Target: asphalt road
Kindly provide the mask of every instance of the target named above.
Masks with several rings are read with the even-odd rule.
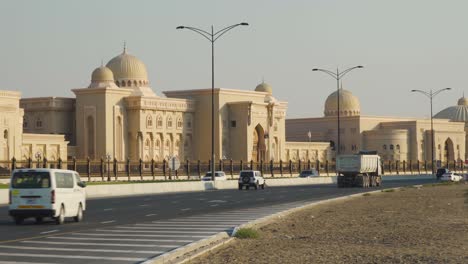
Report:
[[[212,191],[108,198],[88,200],[84,222],[74,223],[71,219],[65,224],[60,226],[51,221],[37,224],[31,219],[19,226],[15,225],[8,215],[7,206],[0,207],[0,263],[15,261],[34,263],[116,263],[138,263],[149,257],[160,254],[223,230],[229,230],[236,225],[308,202],[321,200],[368,191],[374,189],[348,188],[338,188],[334,185],[312,185],[308,186],[274,187],[263,190],[218,190]],[[384,182],[384,188],[427,183],[434,180],[405,180]],[[150,244],[156,241],[161,244]],[[59,245],[63,247],[57,252]],[[154,239],[161,236],[162,240]],[[109,257],[102,256],[109,253]],[[146,236],[150,239],[141,239]]]

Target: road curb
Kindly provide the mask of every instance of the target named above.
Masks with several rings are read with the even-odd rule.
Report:
[[[379,193],[386,189],[377,190],[365,192],[339,197],[313,202],[305,205],[293,208],[264,217],[255,220],[239,226],[234,229],[230,237],[226,232],[221,232],[202,240],[191,243],[185,246],[163,254],[152,259],[147,260],[142,264],[180,264],[185,263],[220,246],[224,245],[234,240],[234,236],[237,231],[242,228],[246,228],[254,226],[258,228],[267,224],[274,219],[285,217],[300,210],[305,209],[319,205],[341,200],[344,200],[360,196],[366,193]],[[392,190],[396,188],[388,188]]]

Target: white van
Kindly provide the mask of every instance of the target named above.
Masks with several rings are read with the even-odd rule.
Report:
[[[50,169],[41,169],[18,169],[14,170],[10,181],[9,200],[9,215],[12,216],[16,224],[21,224],[23,220],[29,217],[34,217],[38,223],[42,222],[44,217],[51,217],[55,220],[57,224],[62,224],[66,217],[73,217],[76,222],[81,221],[86,207],[86,202],[85,183],[81,181],[78,173],[70,170]]]

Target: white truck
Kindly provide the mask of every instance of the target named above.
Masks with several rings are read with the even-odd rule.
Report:
[[[336,169],[338,173],[337,181],[338,187],[372,187],[379,186],[383,183],[381,178],[382,170],[380,156],[375,153],[377,152],[361,152],[357,154],[345,155],[338,155],[336,162]]]

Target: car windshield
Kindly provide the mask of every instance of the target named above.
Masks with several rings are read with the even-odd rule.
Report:
[[[12,179],[12,188],[24,189],[31,188],[50,188],[50,176],[49,172],[41,172],[30,171],[26,172],[15,172]]]

